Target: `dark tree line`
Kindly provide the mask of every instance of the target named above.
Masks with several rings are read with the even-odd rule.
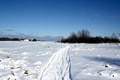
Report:
[[[20,41],[20,39],[18,38],[10,38],[6,37],[2,37],[1,36],[0,41]]]
[[[25,39],[14,38],[2,37],[1,36],[0,41],[20,41]],[[29,38],[29,41],[34,41],[34,42],[39,40],[35,39],[31,40]]]
[[[64,38],[59,42],[68,43],[116,43],[120,42],[119,38],[117,38],[117,36],[113,33],[111,37],[103,37],[99,36],[93,37],[91,36],[89,31],[87,30],[83,30],[79,31],[76,35],[76,33],[72,33],[69,37],[65,39]]]

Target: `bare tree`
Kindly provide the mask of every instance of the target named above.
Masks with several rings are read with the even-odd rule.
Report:
[[[76,43],[77,41],[77,36],[73,31],[69,37],[68,36],[68,41],[72,43]]]
[[[89,38],[90,36],[90,32],[87,30],[82,30],[78,32],[78,37],[83,38]]]

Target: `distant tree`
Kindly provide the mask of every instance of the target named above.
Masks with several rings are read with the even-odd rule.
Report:
[[[67,38],[68,42],[73,43],[77,43],[77,36],[73,31],[70,36]]]
[[[111,37],[105,36],[107,37],[102,38],[104,37],[98,36],[94,37],[90,36],[90,32],[87,30],[83,30],[79,31],[76,35],[73,31],[71,34],[68,38],[64,39],[64,38],[60,41],[66,43],[66,42],[71,43],[119,43],[120,41],[118,37],[117,37],[115,33],[113,33]],[[119,33],[119,35],[120,35],[120,34]]]
[[[103,38],[103,42],[106,43],[110,43],[110,38],[106,36]]]
[[[2,37],[1,36],[0,41],[6,41],[10,39],[6,37]]]
[[[114,34],[113,32],[111,37],[110,42],[114,43],[118,43],[119,41],[119,39],[115,33]]]
[[[90,36],[90,32],[87,30],[80,30],[82,31],[78,31],[78,42],[81,43],[88,43],[89,41]]]
[[[35,39],[31,40],[34,41],[38,41]]]
[[[87,30],[80,30],[82,31],[78,31],[78,37],[85,38],[89,38],[90,36],[90,32]]]
[[[20,39],[18,38],[14,38],[10,40],[14,41],[20,41]]]
[[[104,39],[100,36],[96,36],[94,42],[99,43],[103,43],[104,41]]]
[[[18,38],[10,38],[6,37],[2,37],[1,36],[0,41],[20,41],[20,39]]]
[[[65,43],[66,42],[64,37],[62,37],[60,41],[57,42],[61,42]]]

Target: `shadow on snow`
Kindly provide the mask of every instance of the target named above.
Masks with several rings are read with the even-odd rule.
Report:
[[[102,57],[84,57],[87,59],[100,62],[105,62],[105,63],[117,66],[120,66],[120,59],[114,58]]]

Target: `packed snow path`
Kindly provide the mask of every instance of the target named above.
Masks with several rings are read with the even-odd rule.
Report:
[[[71,80],[71,65],[69,53],[69,48],[71,47],[66,47],[62,49],[61,49],[57,52],[53,54],[53,55],[45,66],[46,67],[43,67],[42,71],[41,71],[39,79],[42,80]]]

